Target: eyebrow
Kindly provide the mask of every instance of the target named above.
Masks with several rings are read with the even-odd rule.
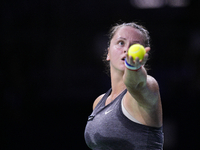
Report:
[[[131,45],[138,43],[140,43],[140,41],[133,41],[132,40]],[[123,37],[119,37],[118,39],[117,37],[117,41],[119,39],[127,40],[127,39]]]
[[[126,38],[120,37],[116,39],[120,39],[127,40]]]

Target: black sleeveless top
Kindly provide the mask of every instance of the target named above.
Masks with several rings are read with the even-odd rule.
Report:
[[[109,104],[105,106],[106,99],[111,94],[111,88],[104,96],[97,105],[92,113],[88,118],[87,124],[85,129],[85,133],[84,135],[86,143],[88,147],[94,150],[163,150],[163,143],[164,139],[163,135],[162,128],[152,127],[139,124],[130,120],[123,114],[121,106],[121,102],[124,95],[126,94],[127,90],[125,90],[114,100]]]

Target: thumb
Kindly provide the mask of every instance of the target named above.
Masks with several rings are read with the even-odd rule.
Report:
[[[149,52],[151,48],[149,47],[145,47],[146,53],[148,53]]]

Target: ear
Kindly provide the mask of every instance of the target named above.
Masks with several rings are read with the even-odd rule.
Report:
[[[110,61],[109,51],[109,47],[108,50],[108,51],[106,59],[108,61]]]

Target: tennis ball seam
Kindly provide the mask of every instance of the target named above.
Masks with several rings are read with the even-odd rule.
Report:
[[[142,46],[141,48],[141,45],[139,45],[139,49],[136,51],[135,51],[131,53],[136,53],[141,50]]]
[[[135,57],[139,57],[140,60],[144,58],[145,50],[142,45],[139,44],[135,44],[133,45],[129,48],[128,53],[130,55],[133,57],[133,59],[135,59]],[[136,46],[136,48],[138,48],[136,51],[133,51],[134,48],[132,48],[132,46],[134,47],[134,46]],[[137,53],[139,53],[140,56],[137,56]],[[133,56],[133,55],[136,55],[136,56]],[[142,53],[142,55],[141,54]],[[143,55],[143,56],[142,56]]]

